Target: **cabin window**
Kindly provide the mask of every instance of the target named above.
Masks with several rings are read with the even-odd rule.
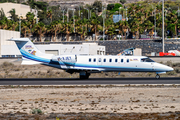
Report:
[[[118,59],[115,59],[115,62],[118,62]]]
[[[112,59],[109,59],[109,62],[112,62]]]
[[[149,58],[143,58],[142,57],[141,62],[155,62]]]
[[[106,59],[104,59],[104,62],[106,62]]]
[[[121,62],[123,62],[123,59],[121,59]]]
[[[127,64],[129,61],[129,59],[127,59]]]
[[[96,62],[96,58],[94,58],[94,62]]]
[[[89,58],[89,62],[91,62],[91,58]]]
[[[99,62],[101,62],[101,58],[99,58]]]

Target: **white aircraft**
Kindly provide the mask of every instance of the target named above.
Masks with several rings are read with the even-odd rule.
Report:
[[[15,41],[15,42],[19,49],[23,57],[22,60],[23,58],[22,64],[28,65],[39,64],[47,65],[53,67],[55,67],[61,69],[66,70],[66,72],[71,73],[77,72],[80,73],[80,79],[88,79],[91,73],[110,72],[116,71],[117,72],[156,72],[156,78],[158,79],[160,78],[159,74],[161,73],[165,73],[169,71],[173,71],[173,68],[170,67],[165,65],[161,64],[155,62],[149,58],[144,56],[123,56],[103,55],[65,55],[55,56],[51,54],[47,54],[43,53],[37,49],[33,43],[27,38],[13,38],[9,40],[11,41]]]

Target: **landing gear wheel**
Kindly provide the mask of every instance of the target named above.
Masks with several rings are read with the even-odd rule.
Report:
[[[88,79],[90,75],[90,73],[86,73],[86,75],[80,75],[80,79]]]
[[[160,75],[158,74],[154,77],[157,79],[161,78],[160,77]]]

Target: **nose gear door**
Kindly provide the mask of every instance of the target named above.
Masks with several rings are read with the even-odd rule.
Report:
[[[154,63],[151,63],[152,69],[153,71],[154,69]]]

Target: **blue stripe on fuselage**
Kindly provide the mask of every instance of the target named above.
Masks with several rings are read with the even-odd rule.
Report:
[[[125,71],[144,72],[142,71],[146,72],[148,72],[152,71],[150,72],[165,71],[162,69],[158,69],[154,70],[151,68],[143,68],[127,67],[114,66],[98,65],[92,65],[86,64],[74,63],[76,64],[68,63],[66,62],[67,67],[68,65],[70,66],[74,66],[74,69],[76,69],[76,67],[80,67],[82,69],[90,68],[95,69],[103,69],[105,71]],[[20,50],[20,51],[23,56],[24,57],[28,59],[44,63],[53,64],[50,59],[43,58],[36,56],[33,55],[21,49]],[[64,63],[63,62],[59,62],[60,65],[64,65]],[[60,66],[59,67],[60,69]]]

